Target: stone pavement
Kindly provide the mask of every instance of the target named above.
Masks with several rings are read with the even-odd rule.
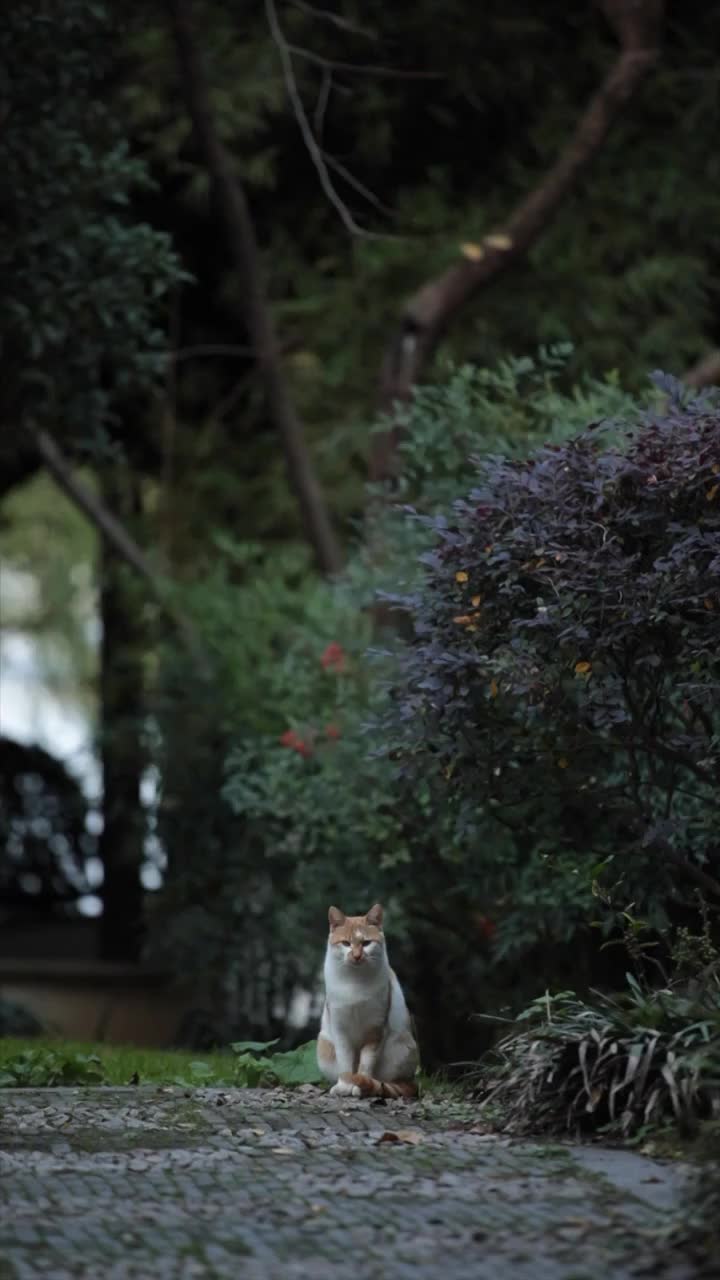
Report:
[[[617,1280],[649,1274],[684,1280],[694,1272],[675,1261],[658,1270],[660,1235],[681,1190],[683,1169],[624,1151],[511,1140],[484,1132],[472,1108],[431,1101],[384,1104],[338,1099],[307,1086],[302,1091],[176,1088],[17,1090],[0,1092],[0,1280],[188,1280],[192,1277],[252,1280],[336,1280],[339,1274],[369,1280]]]

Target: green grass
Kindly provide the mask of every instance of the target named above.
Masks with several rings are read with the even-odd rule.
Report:
[[[230,1052],[192,1052],[148,1049],[130,1046],[88,1043],[41,1037],[27,1039],[9,1037],[0,1039],[0,1072],[21,1053],[42,1051],[68,1058],[75,1055],[93,1055],[101,1060],[105,1084],[113,1085],[128,1085],[136,1074],[140,1084],[171,1084],[181,1080],[190,1084],[229,1085],[236,1080],[237,1056]],[[193,1070],[193,1063],[207,1064],[208,1072]]]
[[[62,1085],[122,1085],[137,1084],[208,1086],[249,1086],[279,1084],[291,1087],[306,1083],[325,1084],[315,1065],[315,1040],[288,1052],[268,1052],[274,1045],[264,1046],[255,1042],[239,1042],[231,1049],[208,1052],[152,1049],[121,1045],[77,1041],[48,1037],[26,1038],[0,1037],[0,1087]],[[457,1083],[423,1074],[419,1080],[422,1096],[432,1095],[433,1101],[450,1107],[463,1101],[463,1090]]]

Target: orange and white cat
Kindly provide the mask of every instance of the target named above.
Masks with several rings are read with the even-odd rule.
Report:
[[[337,907],[330,907],[328,915],[330,928],[324,967],[326,996],[317,1048],[318,1065],[324,1076],[333,1083],[331,1094],[359,1097],[411,1098],[418,1095],[414,1078],[419,1062],[419,1055],[409,1012],[398,979],[389,965],[382,926],[383,910],[377,903],[363,916],[346,916]]]

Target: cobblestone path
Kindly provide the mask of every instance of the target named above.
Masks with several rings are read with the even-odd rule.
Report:
[[[247,1280],[336,1280],[342,1275],[365,1280],[609,1280],[652,1274],[682,1280],[693,1272],[674,1263],[658,1272],[658,1235],[677,1201],[684,1173],[678,1167],[621,1151],[512,1141],[472,1129],[474,1112],[431,1102],[384,1105],[333,1099],[308,1087],[303,1091],[121,1089],[4,1091],[0,1096],[0,1280],[183,1280],[192,1277]]]

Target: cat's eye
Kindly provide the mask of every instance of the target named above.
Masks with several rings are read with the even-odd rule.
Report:
[[[361,942],[363,947],[367,947],[372,944],[374,940],[370,939],[365,939]]]
[[[341,945],[346,948],[350,947],[351,943],[350,942],[346,940],[341,940]]]

